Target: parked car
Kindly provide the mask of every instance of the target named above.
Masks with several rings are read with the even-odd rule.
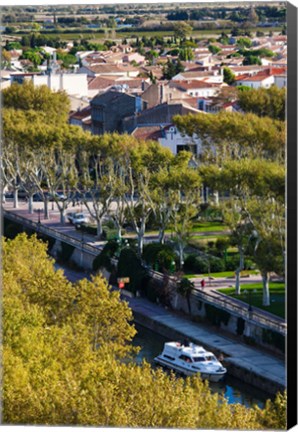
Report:
[[[52,194],[51,192],[49,195],[49,201],[58,200],[58,201],[62,200],[66,200],[68,198],[61,192],[55,192]]]
[[[84,213],[70,212],[66,214],[67,219],[70,223],[74,225],[87,223],[89,219]]]

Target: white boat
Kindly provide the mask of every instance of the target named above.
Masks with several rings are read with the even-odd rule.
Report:
[[[213,382],[218,382],[223,378],[227,371],[213,353],[206,351],[203,347],[190,343],[184,345],[178,342],[166,342],[164,346],[163,352],[153,359],[156,363],[187,376],[191,376],[199,373],[202,379],[207,379]]]

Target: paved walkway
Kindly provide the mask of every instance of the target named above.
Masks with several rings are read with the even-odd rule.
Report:
[[[248,372],[252,372],[261,377],[273,381],[281,386],[285,386],[286,382],[285,377],[285,368],[284,361],[277,357],[255,348],[246,345],[207,325],[195,323],[159,305],[154,304],[143,298],[138,297],[134,298],[125,296],[125,298],[134,312],[139,314],[180,333],[186,337],[196,342],[207,346],[211,349],[224,354],[227,364],[234,365]],[[41,220],[41,223],[68,234],[81,240],[81,233],[75,230],[75,228],[69,224],[61,225],[58,211],[55,208],[50,214],[50,220]],[[27,203],[21,203],[18,210],[12,209],[12,203],[9,202],[4,205],[5,210],[11,210],[19,215],[30,219],[36,222],[38,221],[38,215],[36,212],[29,216]],[[83,272],[76,272],[65,269],[65,274],[70,280],[74,281],[87,275]],[[103,242],[94,242],[94,236],[84,235],[84,241],[98,247],[102,247]],[[40,208],[42,203],[34,203],[34,208]],[[206,286],[205,289],[214,289],[214,285],[210,287]],[[228,283],[232,283],[231,279]]]

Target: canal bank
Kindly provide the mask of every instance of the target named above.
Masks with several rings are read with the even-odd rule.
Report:
[[[276,356],[268,354],[264,351],[241,343],[240,338],[230,337],[215,327],[196,323],[147,300],[139,297],[125,297],[133,311],[136,322],[170,339],[181,339],[188,338],[197,344],[201,344],[217,354],[222,353],[225,357],[225,364],[230,374],[245,382],[273,395],[278,391],[282,391],[286,385],[284,360]],[[58,238],[66,237],[70,241],[78,243],[82,246],[78,253],[81,267],[85,267],[84,254],[90,250],[95,257],[103,245],[89,241],[85,238],[84,243],[79,241],[81,235],[68,225],[62,226],[56,220],[46,224],[43,220],[42,227],[29,217],[36,219],[36,215],[28,215],[28,211],[24,210],[13,212],[14,216],[24,225],[26,221],[33,230],[47,230],[48,236],[52,235]],[[85,272],[78,272],[77,280],[87,276]]]
[[[223,363],[227,368],[230,375],[267,393],[274,395],[279,391],[283,391],[286,387],[285,366],[282,360],[261,350],[246,345],[229,337],[216,329],[200,323],[195,323],[166,309],[159,305],[154,304],[143,298],[131,297],[122,292],[121,297],[127,301],[133,312],[135,322],[171,340],[182,340],[187,338],[197,344],[200,344],[217,354],[221,353],[224,357]]]

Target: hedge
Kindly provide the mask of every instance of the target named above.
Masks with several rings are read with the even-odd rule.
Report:
[[[141,259],[137,255],[135,251],[130,248],[122,249],[118,262],[117,273],[117,277],[130,277],[130,282],[124,287],[135,294],[137,291],[142,289],[142,284],[144,279],[146,275],[146,270],[142,266]]]

